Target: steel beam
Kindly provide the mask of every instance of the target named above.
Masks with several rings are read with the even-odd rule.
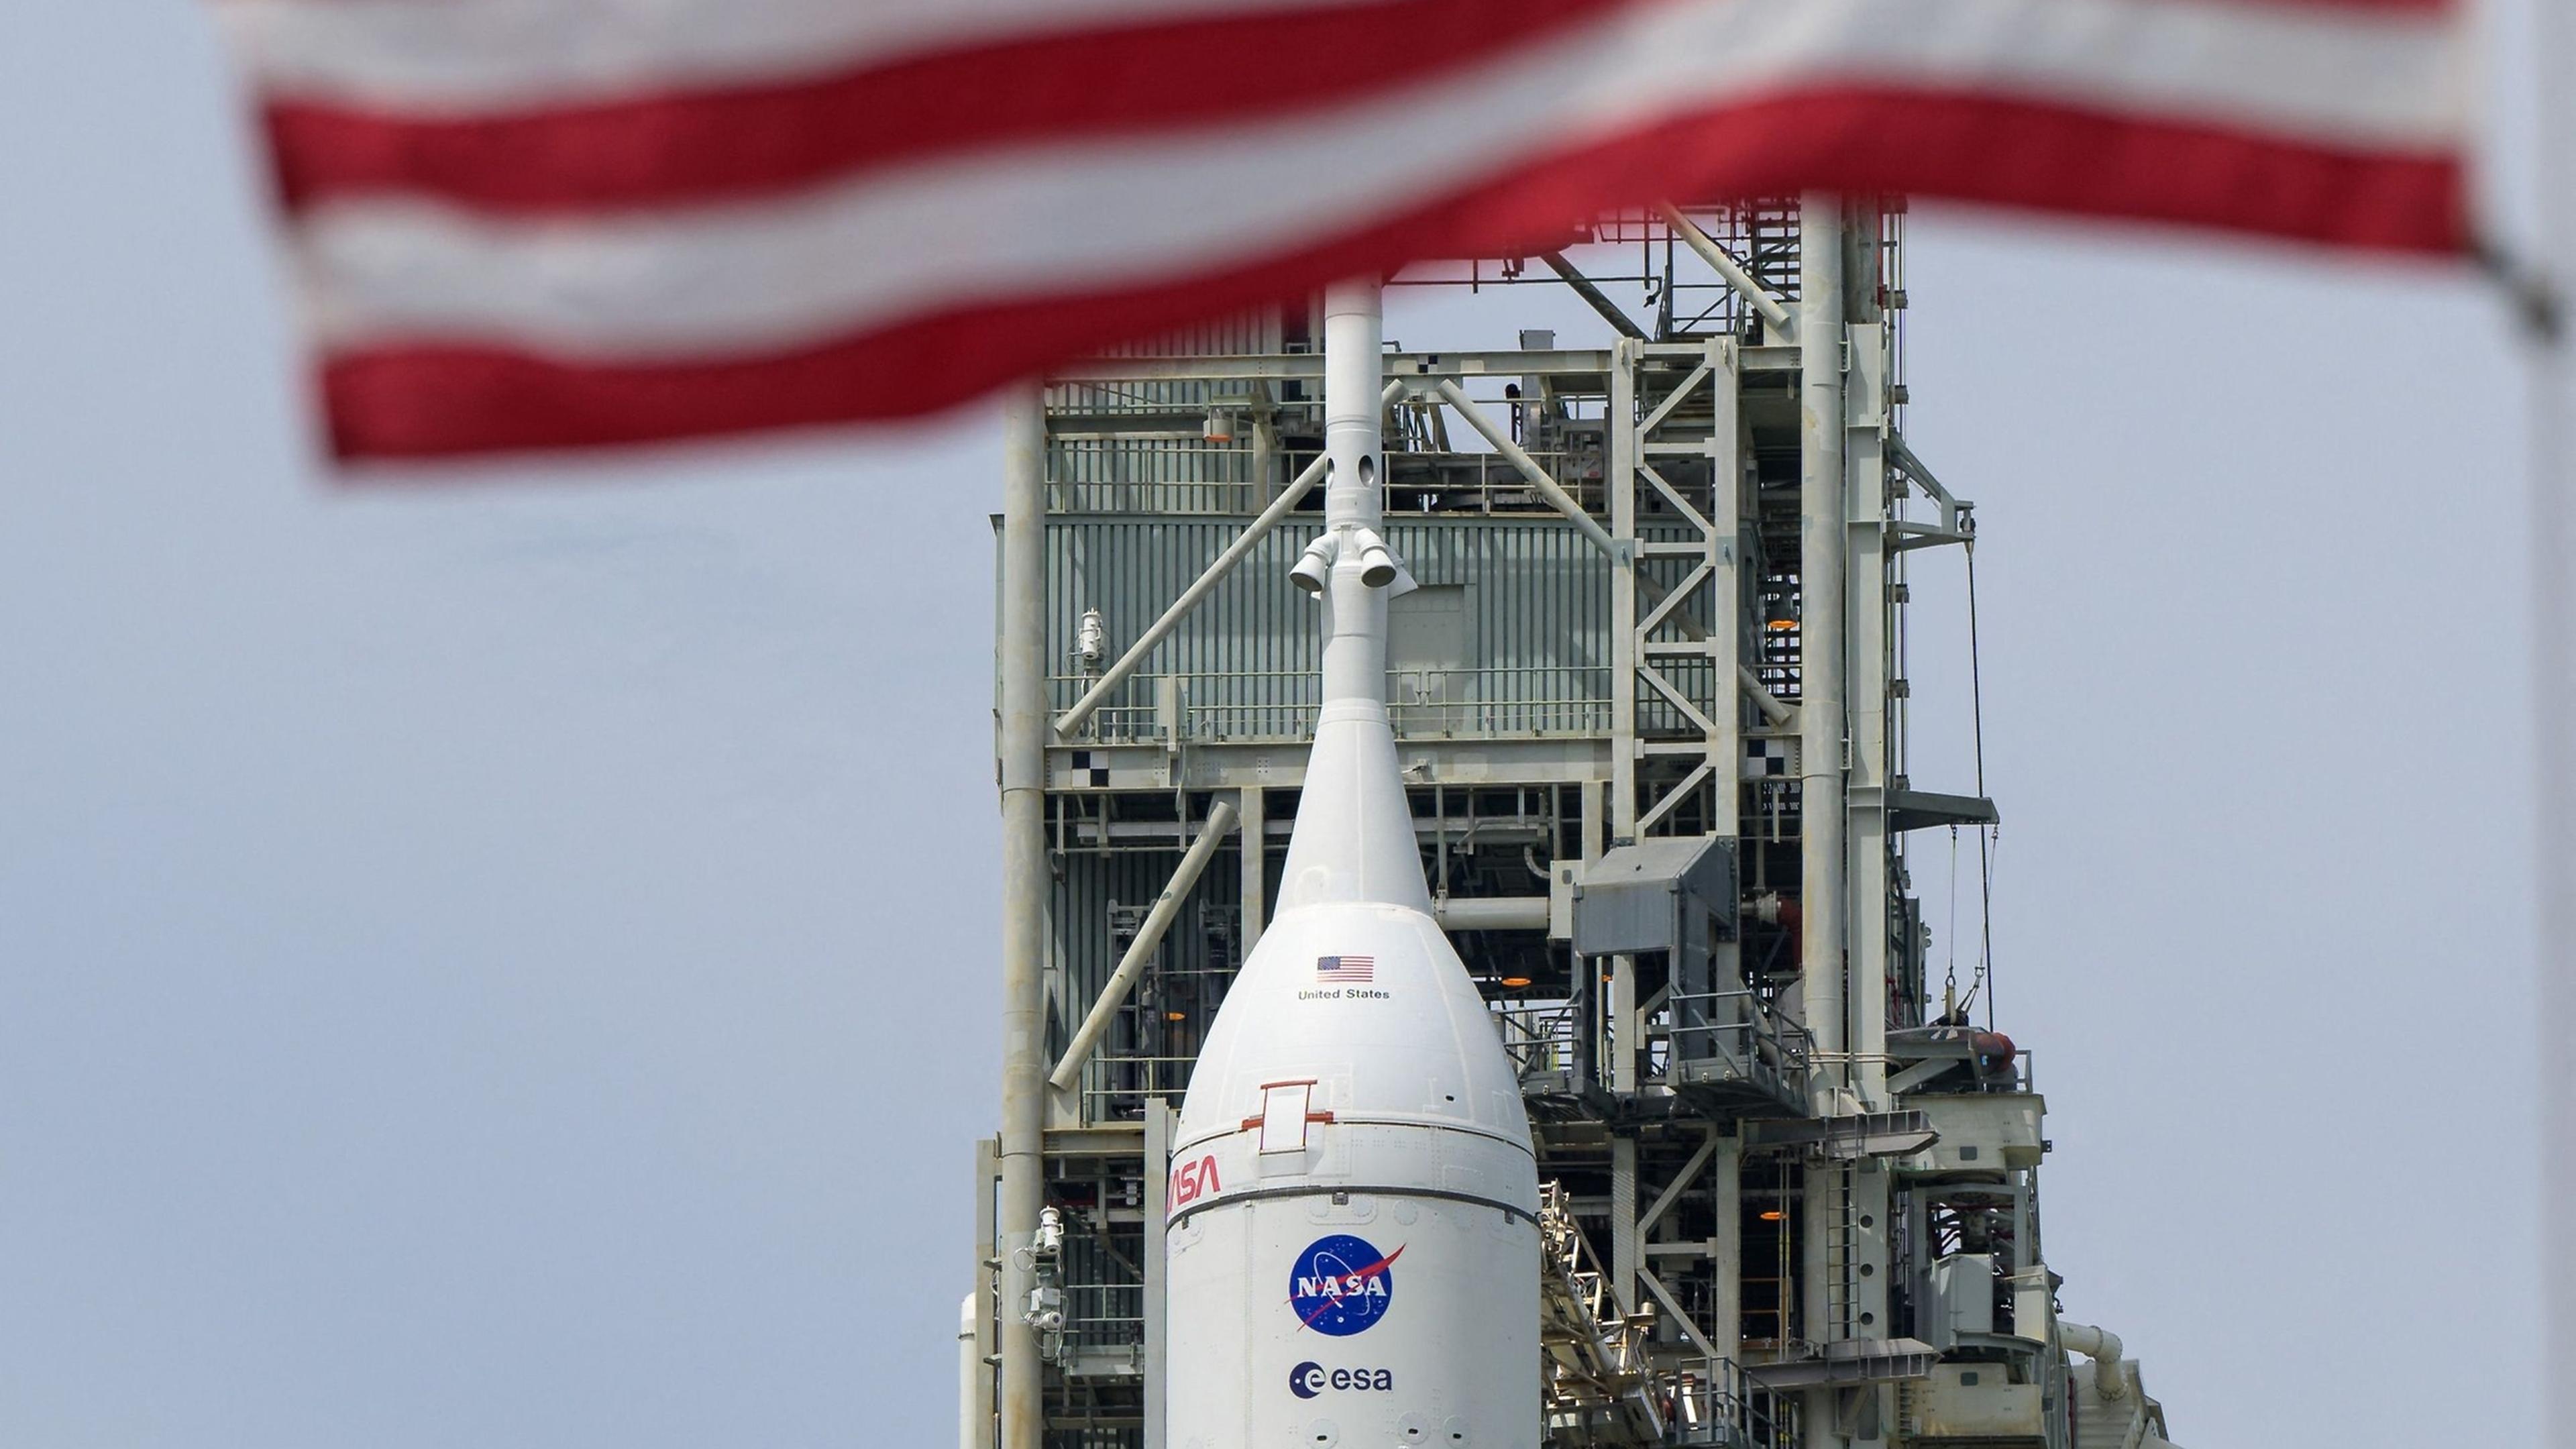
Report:
[[[1765,290],[1737,260],[1704,231],[1671,204],[1665,203],[1659,208],[1667,224],[1692,252],[1700,257],[1758,312],[1780,338],[1797,338],[1802,322],[1794,320],[1781,301]]]
[[[1051,382],[1320,380],[1324,372],[1320,354],[1304,354],[1223,354],[1180,356],[1091,358],[1067,364],[1048,374]],[[1611,351],[1596,349],[1507,350],[1386,354],[1383,375],[1419,381],[1435,377],[1606,376],[1613,365]],[[1745,373],[1797,372],[1801,365],[1799,349],[1791,343],[1744,347],[1740,359]],[[1703,344],[1689,342],[1672,344],[1644,343],[1640,357],[1695,356]]]
[[[1597,548],[1615,562],[1621,559],[1624,551],[1599,522],[1502,429],[1495,425],[1453,379],[1441,378],[1433,389],[1457,412]]]
[[[1049,1085],[1060,1091],[1070,1091],[1079,1079],[1081,1068],[1159,947],[1171,924],[1222,840],[1231,832],[1238,812],[1231,801],[1217,801],[1206,821],[1061,1056],[1049,1078]]]
[[[1802,200],[1800,221],[1801,459],[1800,517],[1801,943],[1804,1015],[1824,1068],[1814,1074],[1820,1110],[1845,1111],[1848,1098],[1838,1085],[1846,1047],[1845,948],[1843,567],[1848,519],[1844,465],[1844,294],[1842,229],[1837,201],[1812,194]],[[1815,1343],[1844,1337],[1841,1275],[1850,1263],[1837,1261],[1831,1245],[1846,1232],[1842,1172],[1809,1164],[1803,1194],[1802,1336]],[[1809,1430],[1803,1449],[1837,1449],[1849,1439],[1829,1388],[1807,1392],[1801,1422]]]
[[[1806,1023],[1829,1070],[1816,1074],[1828,1088],[1838,1083],[1847,1040],[1844,985],[1847,906],[1844,826],[1845,678],[1844,564],[1848,527],[1844,448],[1843,300],[1842,227],[1834,201],[1810,196],[1802,207],[1800,252],[1802,324],[1800,542],[1801,883],[1803,994]]]
[[[1647,337],[1645,331],[1560,252],[1547,252],[1541,257],[1561,280],[1623,336],[1643,340]]]
[[[1887,335],[1883,321],[1849,326],[1851,364],[1845,387],[1844,452],[1847,502],[1845,619],[1847,628],[1849,765],[1846,786],[1848,897],[1855,904],[1846,925],[1849,961],[1845,1027],[1853,1088],[1866,1108],[1886,1109],[1886,1028],[1890,950],[1888,896],[1891,773],[1888,682],[1895,674],[1886,522],[1889,514]]]

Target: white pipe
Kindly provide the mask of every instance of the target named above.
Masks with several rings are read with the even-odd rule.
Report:
[[[1545,929],[1549,923],[1550,899],[1543,896],[1520,897],[1444,898],[1434,901],[1434,919],[1446,930],[1512,930]]]
[[[1659,205],[1664,219],[1678,237],[1760,313],[1780,341],[1796,340],[1799,325],[1779,300],[1760,285],[1735,258],[1669,202]]]
[[[976,1295],[970,1292],[961,1299],[958,1335],[958,1449],[988,1449],[988,1426],[982,1422],[985,1416],[977,1394],[979,1359],[976,1349],[979,1309]]]
[[[1804,1023],[1826,1068],[1813,1076],[1814,1109],[1827,1116],[1847,1113],[1845,911],[1843,619],[1847,515],[1844,458],[1842,241],[1838,205],[1832,198],[1810,194],[1800,208],[1800,640],[1802,983]],[[1805,1337],[1821,1342],[1842,1336],[1834,1317],[1835,1278],[1850,1267],[1833,1261],[1830,1232],[1812,1230],[1851,1211],[1840,1172],[1809,1169],[1802,1207],[1809,1225],[1802,1254]],[[1832,1390],[1809,1390],[1801,1422],[1817,1426],[1807,1449],[1848,1449],[1852,1437],[1835,1429]]]
[[[1616,561],[1620,556],[1620,546],[1594,518],[1501,429],[1496,426],[1453,380],[1441,379],[1435,386],[1440,395],[1557,509],[1603,553]]]
[[[1218,800],[1205,823],[1064,1052],[1048,1081],[1057,1090],[1071,1090],[1083,1065],[1114,1018],[1146,964],[1156,953],[1174,918],[1223,838],[1232,830],[1237,811],[1232,801]]]
[[[2128,1381],[2132,1369],[2124,1365],[2122,1341],[2104,1328],[2061,1320],[2058,1325],[2061,1343],[2067,1351],[2086,1355],[2095,1362],[2095,1390],[2105,1401],[2117,1401],[2127,1396],[2132,1386]]]
[[[1000,676],[999,754],[1002,846],[1001,937],[1003,1057],[998,1224],[1004,1304],[1024,1304],[1033,1282],[1019,1255],[1038,1225],[1043,1198],[1043,1130],[1045,1095],[1045,910],[1052,881],[1044,822],[1045,744],[1048,726],[1044,547],[1046,447],[1042,394],[1028,387],[1006,408],[1004,442],[1004,516],[999,607]],[[1037,1336],[1015,1307],[1000,1315],[999,1449],[1043,1449],[1041,1369]]]
[[[1802,200],[1800,220],[1801,320],[1800,650],[1802,947],[1805,1023],[1827,1061],[1845,1052],[1845,811],[1844,566],[1848,540],[1848,510],[1844,470],[1843,295],[1842,228],[1835,200],[1811,195]]]
[[[1749,668],[1738,665],[1739,682],[1751,696],[1760,713],[1775,726],[1788,723],[1796,715],[1793,707],[1780,700],[1769,691]]]

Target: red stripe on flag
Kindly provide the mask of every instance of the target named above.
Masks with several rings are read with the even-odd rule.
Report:
[[[1309,110],[1466,67],[1641,0],[1380,0],[1035,36],[930,54],[791,83],[642,95],[581,105],[458,117],[413,115],[277,96],[264,107],[281,196],[291,212],[343,195],[425,194],[490,212],[523,214],[647,207],[762,195],[891,165],[1010,142],[1160,131]],[[1246,84],[1253,72],[1287,83]]]
[[[954,309],[801,350],[751,357],[614,364],[555,360],[500,343],[389,342],[325,359],[322,384],[336,452],[347,458],[402,458],[622,444],[916,415],[952,406],[1067,359],[1213,315],[1299,295],[1331,279],[1432,255],[1501,254],[1561,234],[1568,221],[1670,195],[1712,198],[1822,189],[1857,195],[1900,192],[2096,216],[2180,223],[2401,253],[2456,254],[2469,248],[2465,178],[2456,155],[2340,151],[2182,119],[2157,120],[1971,95],[1868,88],[1800,93],[1727,106],[1596,145],[1541,158],[1363,231],[1241,265],[1122,290],[1013,299]]]

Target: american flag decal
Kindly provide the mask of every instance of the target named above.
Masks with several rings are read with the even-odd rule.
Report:
[[[1338,955],[1319,957],[1317,964],[1317,980],[1321,983],[1343,984],[1372,982],[1375,957],[1367,955]]]

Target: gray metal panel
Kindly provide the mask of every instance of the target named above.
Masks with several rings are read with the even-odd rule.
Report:
[[[1690,901],[1730,928],[1736,915],[1734,842],[1713,837],[1650,839],[1613,849],[1586,867],[1574,888],[1573,933],[1575,951],[1585,955],[1629,954],[1673,949],[1683,944],[1681,913]]]
[[[1084,1121],[1134,1120],[1149,1094],[1179,1095],[1185,1089],[1190,1062],[1232,971],[1239,966],[1238,872],[1216,863],[1201,877],[1119,1018],[1099,1045],[1079,1081]],[[1184,852],[1174,849],[1064,853],[1051,914],[1053,959],[1059,985],[1050,1027],[1050,1061],[1113,973],[1127,938],[1114,929],[1120,908],[1141,916],[1169,882]],[[1240,840],[1221,849],[1234,855]]]
[[[1458,590],[1463,607],[1459,628],[1470,655],[1462,670],[1417,680],[1397,695],[1398,729],[1405,734],[1599,733],[1606,727],[1609,566],[1576,534],[1553,516],[1398,517],[1389,519],[1389,542],[1426,587]],[[1286,573],[1314,528],[1302,515],[1283,524],[1166,639],[1098,714],[1091,736],[1108,742],[1160,737],[1155,708],[1159,676],[1185,675],[1183,705],[1191,738],[1303,738],[1311,728],[1318,649],[1313,601],[1287,583]],[[1058,674],[1055,703],[1068,706],[1085,685],[1072,669],[1073,633],[1085,608],[1101,610],[1112,654],[1137,635],[1243,530],[1247,517],[1074,514],[1055,516],[1050,525],[1050,648]]]

